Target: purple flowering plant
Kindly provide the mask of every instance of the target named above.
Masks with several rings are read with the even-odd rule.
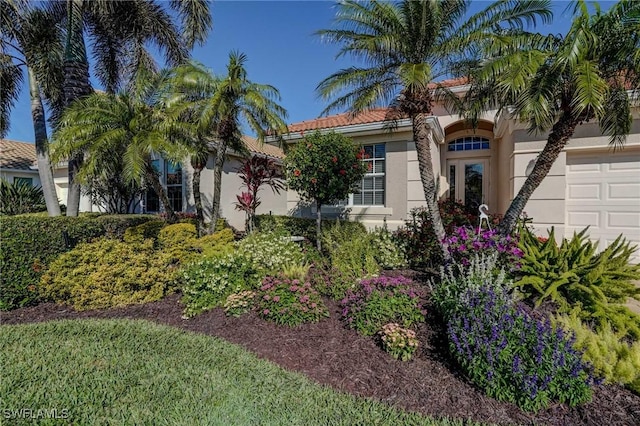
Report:
[[[423,291],[409,278],[402,276],[390,277],[384,276],[362,279],[353,289],[349,289],[340,303],[342,308],[342,317],[350,328],[354,328],[360,334],[370,336],[378,332],[386,323],[399,323],[403,328],[408,328],[424,320],[426,313],[423,307]]]
[[[451,352],[471,380],[491,397],[512,402],[529,411],[534,411],[547,407],[551,401],[555,401],[573,406],[589,401],[592,395],[591,386],[594,381],[590,374],[591,366],[582,361],[582,354],[573,349],[573,336],[568,335],[560,328],[554,329],[548,320],[538,320],[528,315],[523,309],[512,303],[506,290],[487,287],[471,290],[463,296],[467,302],[463,308],[456,311],[448,321],[447,330]]]
[[[320,296],[309,282],[281,277],[266,276],[263,280],[257,296],[257,306],[258,314],[265,319],[269,320],[281,325],[295,326],[305,323],[319,322],[323,317],[328,317],[329,313]]]
[[[498,267],[501,267],[508,271],[518,270],[521,265],[520,260],[523,256],[523,252],[518,246],[518,239],[510,235],[502,236],[495,230],[483,229],[478,234],[477,229],[466,227],[456,227],[449,236],[446,237],[444,241],[451,256],[454,260],[466,266],[469,264],[469,258],[473,253],[477,253],[481,251],[494,251],[498,253]]]

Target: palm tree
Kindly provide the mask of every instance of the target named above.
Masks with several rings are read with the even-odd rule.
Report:
[[[348,108],[354,115],[377,106],[390,106],[388,116],[391,129],[395,120],[407,116],[412,122],[413,137],[416,147],[422,184],[429,215],[438,239],[443,242],[445,234],[437,203],[437,191],[428,136],[429,132],[426,119],[432,112],[436,89],[429,84],[448,74],[447,64],[453,59],[459,59],[466,54],[491,31],[501,28],[522,28],[525,23],[534,24],[538,18],[550,20],[549,1],[524,0],[520,1],[499,1],[489,6],[483,11],[463,22],[470,2],[458,0],[424,1],[406,0],[396,3],[378,1],[364,2],[346,0],[341,2],[335,20],[337,28],[319,31],[319,35],[342,46],[338,56],[349,55],[364,63],[364,67],[354,66],[338,71],[321,82],[317,89],[324,98],[333,100],[324,111]]]
[[[566,36],[540,36],[523,44],[516,38],[507,43],[497,40],[488,44],[485,53],[488,58],[473,74],[473,83],[467,101],[472,107],[470,117],[475,119],[475,111],[491,106],[508,107],[512,116],[528,124],[531,132],[548,132],[547,141],[532,170],[508,209],[499,227],[500,233],[507,234],[512,232],[530,196],[543,180],[579,125],[590,120],[597,120],[603,133],[610,136],[610,143],[616,148],[621,147],[630,131],[632,122],[630,89],[636,91],[640,86],[640,2],[629,0],[620,1],[603,14],[599,9],[591,16],[585,1],[575,1],[573,22]]]
[[[63,90],[66,107],[76,100],[92,93],[89,77],[89,66],[84,35],[88,34],[93,40],[93,55],[96,61],[97,77],[109,93],[115,93],[126,81],[135,81],[139,72],[156,71],[155,61],[146,47],[150,43],[158,48],[170,66],[175,66],[187,59],[188,52],[195,44],[204,42],[212,23],[207,0],[174,0],[167,2],[152,0],[134,0],[122,2],[78,0],[67,0],[64,4],[53,1],[50,8],[59,10],[65,5],[66,31]],[[80,186],[73,180],[84,158],[78,155],[69,161],[69,186],[67,215],[76,216],[79,208]],[[170,14],[165,5],[176,14],[176,19]]]
[[[255,132],[259,141],[263,142],[265,137],[269,132],[277,134],[286,130],[286,110],[277,103],[280,98],[278,90],[272,86],[254,83],[248,80],[245,67],[246,55],[236,52],[230,52],[226,76],[215,76],[201,64],[191,63],[181,68],[176,72],[178,93],[189,102],[183,103],[183,111],[187,111],[192,120],[197,123],[199,139],[192,142],[193,152],[203,159],[209,148],[208,140],[215,139],[214,188],[209,233],[214,232],[220,209],[220,203],[222,172],[228,149],[242,152],[246,151],[241,132],[241,120],[245,121],[251,130]],[[199,183],[199,173],[204,166],[199,160],[201,167],[195,168],[194,185]],[[199,193],[199,188],[194,187],[194,195]]]
[[[0,22],[2,26],[0,37],[0,136],[5,136],[9,128],[9,115],[15,101],[18,97],[24,76],[21,68],[25,68],[27,74],[31,104],[31,111],[35,137],[35,143],[39,176],[49,216],[57,216],[61,214],[48,153],[48,141],[43,94],[55,115],[60,112],[62,104],[62,46],[60,42],[60,29],[54,17],[41,10],[35,9],[26,1],[18,0],[0,2]]]
[[[178,162],[185,157],[186,151],[173,140],[185,137],[164,119],[162,110],[155,105],[153,101],[157,96],[157,91],[166,75],[160,75],[146,88],[129,93],[112,94],[106,93],[95,93],[87,97],[76,101],[65,110],[53,138],[52,155],[53,160],[68,158],[79,153],[86,154],[86,159],[78,170],[77,178],[80,183],[86,182],[90,177],[102,175],[105,164],[111,164],[114,153],[121,153],[123,179],[132,186],[145,181],[158,195],[170,222],[176,221],[176,217],[166,192],[152,163],[152,154],[156,153],[171,161]]]

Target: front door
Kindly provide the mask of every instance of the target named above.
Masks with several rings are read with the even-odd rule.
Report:
[[[447,163],[447,170],[449,185],[449,198],[461,202],[470,208],[477,209],[479,205],[486,203],[488,188],[488,159],[460,159],[458,160],[449,160]]]

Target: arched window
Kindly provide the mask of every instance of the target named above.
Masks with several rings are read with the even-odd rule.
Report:
[[[475,136],[467,136],[459,138],[453,140],[448,143],[448,151],[461,151],[478,150],[489,149],[489,139],[483,137]]]

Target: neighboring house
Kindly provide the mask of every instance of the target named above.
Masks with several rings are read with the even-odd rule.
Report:
[[[0,139],[0,178],[10,183],[22,182],[34,186],[40,186],[40,182],[38,173],[36,153],[34,144],[4,139]]]
[[[22,179],[36,186],[40,184],[36,162],[35,144],[20,142],[0,139],[0,176],[10,182]],[[183,164],[174,164],[159,158],[153,162],[161,175],[161,180],[166,189],[174,209],[178,212],[195,212],[195,204],[192,192],[192,169],[188,161]],[[235,208],[236,196],[242,192],[242,183],[236,172],[244,159],[238,153],[231,151],[223,169],[221,201],[221,214],[234,228],[243,229],[245,222],[245,214]],[[257,214],[286,214],[286,191],[275,195],[270,189],[266,188],[259,193],[261,204],[257,210]],[[213,172],[214,157],[211,153],[205,169],[201,172],[201,188],[203,205],[206,216],[210,213],[214,181]],[[283,151],[275,146],[260,143],[255,139],[245,135],[244,140],[251,155],[266,156],[280,163],[284,157]],[[58,198],[62,203],[66,203],[68,187],[68,169],[66,162],[54,166],[54,180]],[[162,209],[157,196],[151,192],[141,199],[137,211],[147,213],[159,213]],[[104,210],[98,205],[92,204],[90,198],[82,194],[80,204],[80,212],[98,212]]]
[[[632,129],[623,150],[613,151],[595,122],[580,125],[539,188],[534,192],[525,209],[537,232],[544,236],[553,225],[558,236],[567,236],[588,226],[591,239],[600,240],[601,249],[621,234],[636,244],[640,244],[640,112],[635,109]],[[525,180],[546,141],[546,135],[530,134],[524,125],[503,114],[495,118],[495,111],[487,112],[475,130],[456,115],[452,115],[443,108],[437,106],[428,120],[434,171],[438,175],[439,195],[444,198],[452,198],[475,207],[483,202],[489,206],[490,214],[504,214],[513,198]],[[346,211],[351,218],[360,220],[370,227],[381,226],[385,220],[390,229],[402,225],[409,216],[412,208],[425,206],[415,147],[412,137],[410,119],[400,120],[394,132],[384,130],[385,109],[375,109],[352,117],[346,113],[291,124],[284,141],[289,145],[301,141],[305,132],[334,131],[350,137],[370,154],[370,171],[363,180],[360,194],[354,194],[338,206],[325,208],[328,214]],[[315,208],[302,205],[295,191],[287,193],[287,209],[292,215],[311,216]],[[467,86],[455,86],[452,91],[464,92]]]

